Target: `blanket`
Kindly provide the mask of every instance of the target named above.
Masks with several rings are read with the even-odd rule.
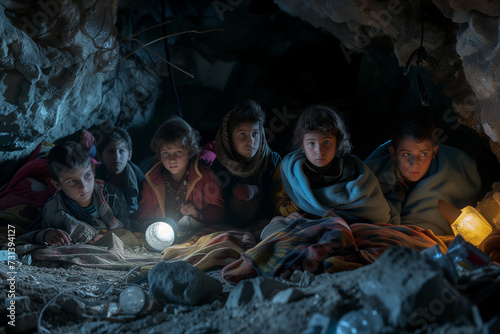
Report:
[[[202,270],[207,270],[212,268],[225,266],[239,259],[242,253],[252,248],[256,245],[255,237],[248,231],[236,229],[230,226],[222,225],[213,225],[202,229],[183,243],[173,245],[162,252],[163,260],[169,262],[184,261]],[[144,276],[154,266],[149,265],[141,268],[141,272]]]
[[[427,174],[406,197],[399,189],[395,172],[395,163],[389,151],[390,142],[386,142],[374,151],[365,161],[368,166],[377,177],[385,197],[400,217],[396,218],[404,225],[414,225],[431,230],[438,235],[453,235],[450,225],[440,213],[437,206],[439,199],[445,200],[458,208],[474,205],[481,187],[481,180],[474,160],[464,152],[456,148],[440,144],[438,151],[430,166]]]
[[[352,270],[374,262],[384,251],[391,247],[398,246],[412,248],[419,251],[438,244],[444,253],[447,248],[446,244],[429,230],[411,226],[393,225],[385,223],[369,224],[360,223],[348,225],[341,217],[331,217],[317,220],[310,220],[303,218],[294,220],[284,229],[271,235],[253,248],[242,254],[241,258],[223,268],[222,274],[224,279],[230,283],[236,283],[244,279],[251,278],[258,276],[287,278],[296,270],[307,271],[317,274],[325,272],[333,273],[343,271]]]
[[[312,189],[308,178],[303,169],[306,159],[305,154],[299,149],[288,154],[281,163],[281,176],[283,184],[290,199],[303,211],[321,217],[328,211],[333,210],[335,214],[350,222],[352,221],[370,223],[378,222],[387,223],[393,223],[392,216],[396,214],[391,208],[384,197],[379,185],[378,179],[360,159],[353,155],[344,157],[345,160],[349,159],[354,163],[355,171],[352,178],[334,183],[317,189]]]
[[[32,153],[27,162],[17,171],[9,182],[0,189],[0,230],[0,244],[5,244],[7,241],[7,226],[11,225],[15,228],[16,234],[19,235],[31,225],[38,217],[43,206],[47,201],[55,192],[55,188],[50,182],[51,177],[47,167],[45,158],[46,152],[52,145],[44,142],[38,146],[36,150]]]
[[[65,246],[49,247],[31,244],[20,245],[16,246],[16,252],[18,255],[31,254],[33,260],[39,265],[45,263],[56,263],[75,264],[84,267],[97,268],[113,270],[129,270],[134,267],[149,262],[162,260],[160,256],[148,255],[148,258],[133,256],[125,251],[125,247],[133,247],[145,245],[144,234],[135,232],[131,232],[124,229],[109,230],[99,235],[100,237],[97,241],[91,244],[73,244]]]

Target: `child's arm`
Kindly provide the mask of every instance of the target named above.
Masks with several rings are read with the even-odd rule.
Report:
[[[302,211],[290,198],[287,193],[282,181],[280,181],[276,187],[271,196],[272,201],[275,203],[275,211],[276,215],[287,217],[293,213]]]
[[[43,210],[42,228],[53,230],[62,230],[68,234],[72,242],[77,243],[88,243],[99,233],[100,229],[92,226],[83,221],[77,219],[66,212],[62,208],[59,204],[57,197],[54,197],[48,201]],[[46,241],[47,238],[45,234],[42,244]],[[37,240],[40,240],[37,234]]]
[[[49,230],[44,233],[44,242],[50,246],[57,246],[68,245],[70,244],[72,239],[71,238],[69,234],[65,231],[60,229],[57,229],[53,230]]]

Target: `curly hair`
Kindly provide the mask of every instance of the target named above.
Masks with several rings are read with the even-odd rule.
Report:
[[[297,122],[294,134],[293,148],[302,148],[303,139],[306,133],[317,132],[324,134],[331,134],[335,136],[337,140],[337,145],[336,154],[339,156],[350,154],[352,147],[350,140],[350,135],[344,122],[340,115],[333,109],[329,107],[320,105],[314,105],[305,109],[300,116]]]
[[[78,143],[71,141],[63,142],[51,148],[47,156],[46,163],[51,176],[55,181],[59,182],[59,178],[61,174],[69,170],[80,168],[84,168],[92,164],[92,159],[86,150]]]
[[[160,155],[160,151],[163,146],[171,144],[180,144],[184,149],[189,151],[191,158],[200,152],[199,144],[200,136],[198,131],[190,126],[188,123],[178,116],[174,116],[169,119],[159,127],[153,136],[150,146],[153,151],[158,155]]]

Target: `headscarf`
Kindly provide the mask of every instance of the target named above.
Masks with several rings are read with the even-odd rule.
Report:
[[[259,146],[255,155],[246,163],[240,162],[237,158],[236,153],[232,148],[232,137],[228,130],[228,124],[233,110],[232,110],[224,116],[224,118],[215,138],[215,151],[217,158],[224,167],[231,173],[239,179],[248,184],[256,185],[260,186],[261,184],[263,175],[267,169],[272,152],[269,147],[266,140],[264,128],[260,124],[259,133],[260,139]]]

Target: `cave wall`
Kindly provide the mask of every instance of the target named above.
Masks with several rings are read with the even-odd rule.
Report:
[[[280,123],[275,129],[290,128],[296,112],[306,104],[331,102],[343,109],[363,109],[362,113],[350,115],[350,120],[363,119],[368,125],[379,118],[387,118],[388,101],[397,101],[409,84],[402,84],[401,73],[410,55],[420,44],[420,12],[424,12],[424,46],[429,55],[439,61],[440,72],[424,63],[421,72],[433,104],[442,114],[441,119],[455,129],[456,113],[460,122],[488,142],[495,156],[500,158],[499,74],[499,24],[500,2],[483,0],[472,3],[455,0],[439,1],[409,1],[391,0],[385,1],[363,0],[319,1],[277,0],[265,4],[251,0],[165,2],[166,12],[162,14],[160,4],[127,0],[105,2],[68,0],[4,1],[0,3],[0,164],[3,178],[43,140],[53,141],[83,128],[90,128],[98,138],[100,124],[106,121],[129,129],[140,153],[147,153],[148,140],[155,127],[168,116],[179,112],[171,81],[174,76],[186,120],[210,138],[220,119],[236,102],[244,98],[257,98],[267,111],[269,119]],[[167,39],[171,62],[192,76],[170,68],[165,61],[165,43],[159,41],[141,49],[141,44],[160,39],[165,34],[185,32]],[[274,131],[268,132],[276,147],[285,147],[287,131]],[[155,27],[166,15],[171,22],[164,28]],[[358,67],[364,78],[356,83]],[[381,101],[377,109],[372,108],[374,99]],[[412,67],[407,80],[415,73]]]
[[[50,142],[84,128],[99,124],[107,120],[114,124],[119,121],[125,126],[144,123],[151,116],[159,91],[157,74],[145,70],[135,62],[127,59],[120,63],[120,43],[116,26],[118,1],[40,1],[31,2],[19,1],[1,1],[0,6],[0,96],[0,163],[25,158],[43,139]],[[6,172],[10,165],[4,164],[1,171]]]
[[[460,116],[460,122],[483,136],[487,136],[492,151],[500,160],[500,18],[500,2],[488,0],[469,1],[465,0],[443,0],[423,1],[423,7],[420,1],[384,0],[368,0],[360,1],[348,0],[332,1],[310,0],[275,0],[282,10],[294,16],[300,17],[315,26],[327,30],[342,42],[342,47],[347,60],[353,53],[368,52],[376,45],[385,48],[388,55],[393,54],[401,67],[405,66],[413,51],[419,47],[421,42],[421,14],[423,9],[423,21],[424,31],[423,46],[429,55],[439,62],[440,71],[430,70],[432,80],[443,89],[444,93],[451,99],[453,111]],[[428,67],[428,63],[424,61],[423,65]]]

